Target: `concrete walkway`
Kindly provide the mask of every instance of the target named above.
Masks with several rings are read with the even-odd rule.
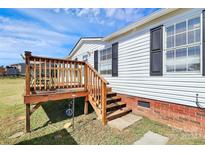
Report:
[[[122,131],[131,125],[138,121],[142,119],[142,117],[140,116],[135,115],[131,113],[130,113],[126,115],[116,119],[109,121],[108,124],[110,127],[115,128],[121,131]]]
[[[133,143],[135,145],[163,145],[167,144],[167,143],[169,139],[169,138],[153,132],[152,131],[148,131],[141,139]]]

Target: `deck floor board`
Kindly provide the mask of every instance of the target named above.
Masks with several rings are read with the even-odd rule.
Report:
[[[43,102],[58,100],[73,98],[82,97],[86,97],[88,95],[87,90],[86,92],[84,88],[67,88],[63,89],[58,89],[50,91],[40,90],[42,91],[37,91],[34,93],[28,96],[24,96],[24,103],[27,104],[35,104]]]

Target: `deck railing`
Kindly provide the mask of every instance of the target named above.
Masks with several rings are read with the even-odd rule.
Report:
[[[74,61],[61,59],[57,59],[42,57],[32,56],[30,52],[26,52],[26,74],[27,86],[29,86],[27,90],[27,94],[34,93],[38,91],[46,91],[50,90],[50,91],[58,89],[71,88],[79,88],[84,87],[84,82],[83,78],[84,68],[85,63],[80,61]]]
[[[32,56],[31,52],[25,52],[26,72],[26,96],[33,94],[37,94],[38,91],[53,91],[58,89],[77,88],[84,88],[88,93],[88,99],[91,103],[96,112],[101,111],[97,114],[102,116],[102,120],[103,124],[106,124],[106,108],[107,82],[92,66],[85,62],[79,61],[75,61],[63,59],[57,59],[44,57]]]
[[[99,109],[100,113],[99,113],[102,117],[102,121],[105,126],[107,120],[106,119],[106,104],[107,90],[107,86],[108,82],[93,68],[90,64],[86,63],[85,67],[86,81],[87,79],[86,83],[85,81],[87,89],[89,93],[89,100],[91,104],[93,102],[94,107],[95,106]],[[96,112],[98,112],[97,110]]]

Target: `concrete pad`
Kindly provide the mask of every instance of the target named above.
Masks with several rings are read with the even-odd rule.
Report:
[[[164,145],[168,142],[169,138],[153,132],[152,131],[148,131],[141,139],[135,142],[134,141],[134,145]]]
[[[110,127],[115,128],[121,131],[125,129],[136,122],[142,119],[142,117],[140,116],[135,115],[130,113],[131,114],[128,114],[119,118],[109,121],[108,124]]]

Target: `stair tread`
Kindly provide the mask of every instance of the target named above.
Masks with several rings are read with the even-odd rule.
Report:
[[[117,102],[109,104],[105,107],[108,109],[109,108],[118,107],[116,106],[126,105],[126,103],[122,102]]]
[[[117,96],[112,96],[114,97],[107,97],[106,101],[107,103],[108,104],[109,104],[121,101],[121,97]]]
[[[107,94],[116,94],[116,92],[110,91],[112,92],[107,92]]]
[[[118,114],[120,118],[121,115],[123,115],[131,111],[132,110],[126,107],[125,107],[123,108],[122,108],[112,112],[108,112],[107,114],[107,118],[108,120],[113,117],[114,120],[116,116],[117,118]]]
[[[118,94],[115,92],[107,92],[107,95],[113,95],[117,94],[116,95]],[[101,96],[101,94],[96,94],[99,96]],[[116,96],[112,96],[114,97]]]
[[[122,98],[118,96],[114,96],[114,97],[107,98],[107,101],[111,100],[120,99]]]

